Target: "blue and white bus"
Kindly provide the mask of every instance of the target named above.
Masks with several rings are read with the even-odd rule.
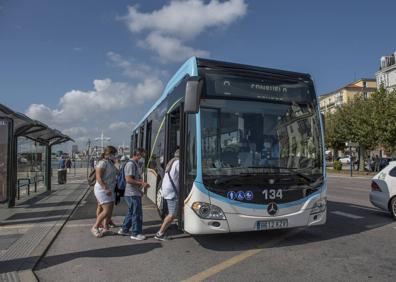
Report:
[[[148,152],[145,162],[145,177],[150,186],[147,196],[156,204],[165,167],[178,147],[181,153],[180,164],[179,227],[191,234],[206,234],[289,228],[324,224],[326,220],[326,198],[327,184],[326,180],[322,118],[312,79],[308,74],[230,63],[192,57],[184,63],[171,79],[158,100],[133,130],[131,138],[131,150],[142,147]]]

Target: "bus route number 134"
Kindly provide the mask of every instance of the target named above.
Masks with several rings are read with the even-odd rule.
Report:
[[[265,200],[272,200],[281,199],[283,198],[282,189],[266,189],[262,191],[262,193],[264,196]]]

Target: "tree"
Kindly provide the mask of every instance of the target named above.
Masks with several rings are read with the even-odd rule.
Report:
[[[379,145],[379,132],[376,126],[378,116],[376,113],[375,107],[373,105],[373,99],[366,99],[363,95],[359,95],[357,98],[352,100],[347,107],[350,113],[350,117],[349,121],[351,126],[348,136],[350,141],[355,142],[359,144],[359,170],[364,171],[364,161],[366,158],[366,151],[373,149]]]
[[[340,121],[340,115],[338,114],[333,113],[328,113],[325,117],[325,143],[327,148],[331,148],[334,150],[333,153],[333,158],[337,160],[338,154],[338,150],[343,150],[346,144],[342,141],[346,139],[345,138],[342,133],[339,129],[338,125]]]
[[[364,161],[366,157],[366,151],[371,150],[382,145],[388,155],[396,151],[396,90],[388,93],[382,86],[379,90],[372,94],[370,98],[366,98],[360,94],[354,99],[345,104],[335,112],[326,116],[326,145],[336,150],[342,149],[342,145],[347,141],[355,142],[359,144],[359,157],[360,161],[359,166],[360,170],[364,170]]]
[[[396,90],[391,91],[387,91],[381,86],[377,92],[372,95],[372,101],[374,109],[375,121],[375,125],[376,129],[379,133],[379,140],[380,144],[384,147],[386,154],[393,154],[396,150]]]

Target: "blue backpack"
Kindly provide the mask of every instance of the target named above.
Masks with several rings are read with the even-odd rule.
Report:
[[[117,176],[117,187],[119,191],[123,194],[126,188],[125,170],[125,167],[128,162],[132,162],[136,167],[136,163],[134,161],[130,160],[124,164],[122,165],[120,170]]]

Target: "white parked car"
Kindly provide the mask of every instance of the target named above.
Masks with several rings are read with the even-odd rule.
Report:
[[[339,159],[339,161],[343,164],[350,164],[351,160],[350,155],[349,157],[348,155],[344,157]]]
[[[375,206],[379,208],[390,212],[391,216],[396,220],[396,161],[393,161],[376,175],[372,178],[370,197],[370,202]]]

